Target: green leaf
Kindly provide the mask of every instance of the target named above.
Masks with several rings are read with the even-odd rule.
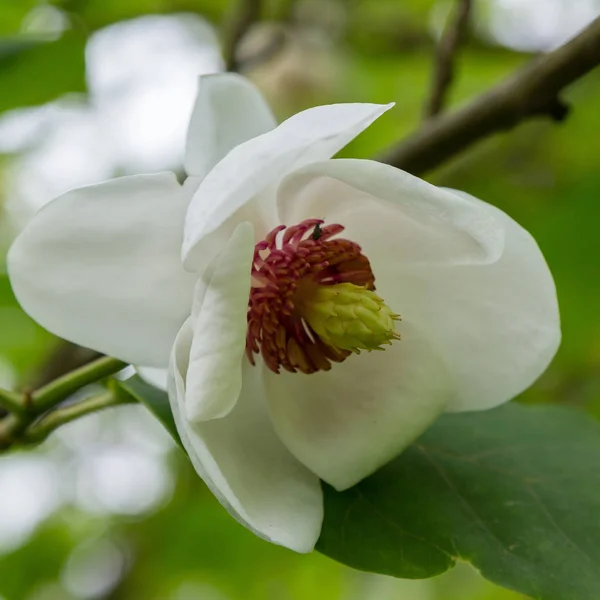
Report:
[[[179,446],[182,446],[171,410],[167,393],[152,386],[136,375],[124,381],[114,380],[112,382],[114,389],[117,393],[124,393],[129,395],[147,407],[150,411],[163,425]]]
[[[585,415],[559,407],[509,405],[489,412],[447,415],[398,458],[350,490],[339,493],[325,485],[325,522],[317,549],[333,558],[356,568],[406,578],[432,577],[450,568],[458,558],[469,562],[491,581],[541,600],[589,600],[600,597],[600,425]]]
[[[0,112],[19,107],[43,104],[69,92],[82,92],[86,91],[85,78],[85,61],[84,57],[85,43],[83,36],[71,33],[58,40],[50,41],[27,38],[20,38],[0,40],[0,103]]]

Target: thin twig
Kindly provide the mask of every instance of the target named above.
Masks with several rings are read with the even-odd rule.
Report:
[[[124,394],[115,394],[111,390],[98,395],[86,398],[78,402],[58,408],[46,414],[24,431],[19,440],[24,443],[39,443],[43,441],[54,431],[60,427],[81,417],[111,407],[123,404],[136,403],[135,399],[131,396]]]
[[[39,366],[33,378],[27,381],[32,389],[37,389],[58,378],[102,356],[101,354],[92,350],[61,339],[52,350],[41,366]]]
[[[443,110],[449,89],[454,77],[454,60],[458,49],[465,39],[469,23],[472,4],[471,0],[457,0],[456,12],[450,17],[450,22],[444,32],[437,47],[430,96],[425,108],[424,115],[426,119],[438,114]]]
[[[545,116],[561,122],[567,115],[568,107],[560,97],[560,93],[567,87],[600,64],[600,16],[571,41],[551,52],[534,60],[522,70],[459,110],[432,118],[400,144],[384,153],[377,159],[415,174],[421,174],[434,168],[476,142],[495,132],[512,128],[523,121],[536,116]]]
[[[63,400],[86,385],[93,383],[103,378],[116,373],[125,368],[128,364],[114,358],[104,356],[77,369],[55,380],[32,393],[32,400],[35,411],[38,413],[54,406],[56,402]]]
[[[21,410],[11,410],[8,415],[0,419],[0,451],[8,449],[12,445],[19,441],[32,424],[45,417],[44,413],[52,410],[75,392],[87,385],[96,382],[121,370],[128,364],[110,357],[104,357],[75,370],[31,393],[24,395]]]
[[[262,0],[238,0],[239,4],[237,10],[234,14],[229,27],[226,33],[223,52],[225,57],[227,71],[239,71],[239,65],[236,57],[238,44],[249,30],[255,22],[259,21],[262,7]]]

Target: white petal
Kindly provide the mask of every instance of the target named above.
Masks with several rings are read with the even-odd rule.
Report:
[[[319,479],[299,463],[285,448],[275,433],[265,410],[257,370],[244,358],[243,388],[238,402],[230,414],[223,418],[199,423],[191,423],[185,417],[185,383],[189,352],[192,341],[192,327],[188,320],[178,335],[173,354],[169,380],[169,394],[176,424],[184,445],[197,472],[219,500],[235,518],[262,538],[299,552],[308,552],[312,550],[319,536],[323,516],[322,495]]]
[[[239,396],[242,384],[241,360],[245,350],[246,329],[251,270],[254,247],[253,227],[250,223],[244,222],[237,227],[226,246],[210,266],[199,286],[202,299],[194,301],[197,306],[192,322],[194,336],[191,348],[186,383],[186,418],[193,422],[223,417],[231,411]]]
[[[328,223],[338,223],[345,226],[343,237],[359,242],[373,265],[388,263],[390,259],[397,265],[486,263],[493,262],[502,254],[504,243],[504,231],[493,215],[467,200],[391,166],[369,160],[339,159],[312,164],[289,175],[282,183],[278,191],[279,221],[290,225],[308,218],[323,218]]]
[[[384,351],[365,352],[348,357],[342,364],[334,364],[330,371],[307,375],[284,372],[278,375],[263,367],[263,377],[269,410],[277,433],[291,452],[312,471],[339,490],[349,488],[392,459],[411,443],[441,414],[452,399],[453,390],[445,366],[417,329],[403,321],[398,328],[403,338]]]
[[[182,254],[186,268],[192,268],[210,248],[213,241],[209,234],[222,235],[219,228],[242,207],[248,212],[242,217],[254,223],[258,232],[264,221],[269,221],[267,230],[279,224],[276,220],[273,189],[283,177],[294,170],[311,163],[330,158],[393,105],[341,104],[316,107],[296,114],[272,131],[248,141],[234,148],[205,178],[193,198],[186,219],[183,249]],[[228,226],[229,233],[233,230],[236,220],[232,219]],[[254,207],[246,206],[255,197]]]
[[[199,88],[188,131],[184,164],[185,169],[188,174],[203,178],[232,148],[248,140],[273,129],[277,124],[269,106],[255,86],[245,78],[233,73],[202,75],[199,80]]]
[[[508,400],[527,388],[546,368],[560,342],[559,316],[553,280],[539,248],[528,233],[500,210],[467,195],[437,188],[399,171],[370,161],[337,160],[309,166],[285,180],[279,191],[280,217],[294,223],[308,217],[323,217],[346,226],[345,236],[359,243],[372,264],[378,292],[394,310],[419,327],[444,358],[453,374],[458,395],[451,408],[456,411],[490,408]]]
[[[427,328],[429,337],[445,356],[459,386],[457,399],[449,408],[454,411],[489,409],[511,399],[529,387],[546,369],[559,347],[561,338],[559,310],[553,278],[539,247],[531,235],[504,212],[465,193],[454,192],[472,203],[489,211],[503,226],[505,234],[504,252],[496,262],[484,267],[468,266],[452,269],[427,269],[414,273],[414,278],[407,282],[406,311],[410,310]]]
[[[9,250],[8,267],[12,285],[21,306],[37,321],[51,332],[71,341],[132,363],[158,367],[167,367],[171,347],[178,330],[189,314],[195,278],[183,270],[179,257],[184,217],[195,182],[180,186],[172,172],[121,178],[68,192],[42,208],[34,217]]]

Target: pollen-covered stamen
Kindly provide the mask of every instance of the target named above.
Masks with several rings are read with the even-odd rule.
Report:
[[[308,219],[292,227],[279,226],[271,231],[264,240],[256,244],[252,269],[252,284],[249,301],[246,349],[249,360],[254,363],[253,354],[260,352],[268,367],[278,373],[281,367],[289,371],[311,373],[321,370],[330,370],[332,362],[341,362],[352,353],[364,349],[373,349],[398,337],[393,328],[393,320],[397,318],[374,292],[374,278],[368,259],[363,255],[359,245],[344,238],[331,239],[344,230],[343,226],[335,224],[324,226],[321,219]],[[341,301],[340,319],[329,320],[326,326],[322,321],[320,305],[323,287],[327,287],[331,293],[325,295],[331,313],[331,302]],[[348,297],[359,298],[359,304],[353,307],[348,305]],[[375,314],[368,313],[375,306]]]

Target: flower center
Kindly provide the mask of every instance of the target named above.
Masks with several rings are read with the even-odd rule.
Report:
[[[254,354],[261,353],[266,365],[277,374],[281,367],[292,372],[312,373],[331,369],[332,362],[342,362],[352,353],[360,353],[361,349],[371,351],[400,338],[395,329],[395,321],[399,319],[375,292],[374,278],[369,261],[358,244],[343,238],[332,239],[344,230],[343,226],[336,224],[324,226],[321,219],[308,219],[292,227],[280,226],[272,230],[263,241],[256,244],[252,268],[252,284],[249,301],[246,354],[254,365]]]

